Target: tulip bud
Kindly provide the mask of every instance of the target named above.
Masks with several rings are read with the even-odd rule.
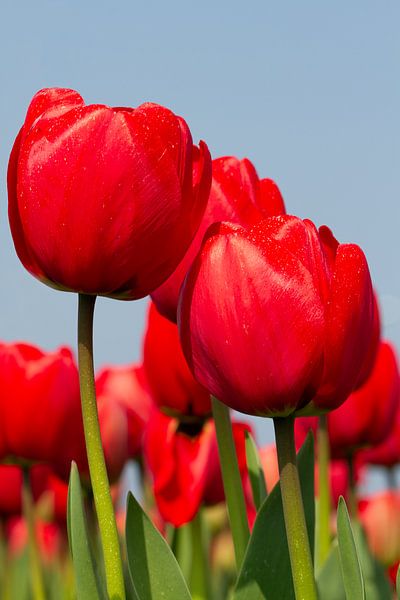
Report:
[[[70,348],[63,347],[53,352],[45,352],[34,346],[24,343],[0,343],[0,421],[2,425],[5,447],[5,456],[11,456],[28,461],[49,463],[63,478],[68,478],[72,459],[76,461],[82,470],[87,468],[85,446],[80,403],[78,373],[75,361]]]
[[[392,429],[396,414],[399,408],[400,390],[400,378],[395,350],[388,342],[381,342],[372,372],[364,385],[353,392],[341,406],[328,415],[328,432],[332,456],[336,458],[345,458],[361,448],[373,446],[384,442]],[[316,429],[318,421],[314,418],[299,419],[297,427]]]
[[[21,513],[22,509],[21,501],[22,497],[23,471],[21,467],[13,465],[0,465],[0,517],[5,517],[9,515],[17,515]],[[41,465],[36,465],[30,469],[30,477],[32,493],[35,500],[39,498],[43,492],[47,489],[49,469],[45,466]]]
[[[361,451],[359,452],[360,460],[366,463],[383,466],[390,468],[396,466],[400,461],[400,403],[389,432],[380,444]]]
[[[184,120],[162,106],[146,102],[137,108],[112,108],[102,105],[86,105],[80,95],[74,90],[52,88],[39,91],[31,101],[23,126],[15,142],[10,158],[8,174],[9,216],[11,231],[18,256],[29,272],[40,280],[55,288],[87,294],[103,295],[120,299],[133,299],[143,297],[160,285],[174,270],[183,256],[197,231],[207,201],[211,179],[211,161],[206,145],[193,146],[190,132]]]
[[[353,244],[339,244],[325,226],[318,231],[312,223],[292,216],[269,217],[249,229],[225,223],[210,227],[201,250],[187,276],[181,292],[178,321],[184,353],[195,378],[215,396],[230,407],[249,414],[274,417],[331,410],[341,404],[359,381],[374,334],[374,301],[371,280],[365,256],[359,247]]]
[[[158,509],[162,518],[177,527],[192,520],[202,504],[214,504],[224,501],[224,495],[214,423],[211,419],[194,423],[185,423],[164,414],[155,408],[148,425],[145,440],[145,454],[146,464],[153,480],[153,490]],[[244,431],[250,428],[242,423],[233,423],[233,434],[240,468],[245,488],[248,477],[246,464]]]
[[[161,314],[176,322],[179,293],[185,276],[200,249],[202,240],[206,231],[211,224],[222,221],[227,221],[239,224],[247,228],[266,217],[285,213],[284,202],[278,187],[271,179],[264,179],[260,180],[254,167],[248,159],[239,160],[234,157],[223,157],[212,160],[212,182],[210,195],[206,209],[198,231],[193,241],[181,262],[165,283],[152,293],[152,298]]]
[[[154,304],[151,303],[148,314],[148,320],[143,349],[143,365],[151,394],[154,401],[163,411],[169,414],[204,417],[211,413],[211,406],[209,392],[195,380],[188,366],[181,347],[177,326],[159,314]]]

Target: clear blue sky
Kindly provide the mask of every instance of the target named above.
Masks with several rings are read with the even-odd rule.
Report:
[[[398,258],[400,251],[400,116],[400,5],[397,0],[338,2],[303,1],[271,2],[162,2],[50,0],[22,1],[2,0],[0,34],[1,127],[0,148],[1,190],[0,337],[7,340],[26,339],[50,349],[61,343],[75,344],[76,297],[70,294],[56,292],[37,282],[22,268],[14,252],[7,221],[6,166],[10,149],[32,95],[41,87],[60,86],[76,88],[88,102],[134,106],[148,100],[164,104],[188,120],[194,139],[205,138],[214,157],[229,153],[253,160],[261,176],[273,177],[281,187],[289,212],[331,226],[340,241],[355,241],[365,249],[378,292],[383,300],[385,333],[400,347],[400,285]],[[96,310],[96,364],[126,362],[139,358],[145,302],[126,303],[101,299]],[[270,439],[270,427],[259,427],[261,442]]]

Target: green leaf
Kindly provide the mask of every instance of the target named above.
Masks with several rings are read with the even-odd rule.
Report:
[[[346,595],[343,583],[342,574],[340,564],[339,551],[337,541],[335,541],[332,546],[330,553],[327,559],[324,563],[317,577],[317,585],[319,593],[319,597],[325,600],[346,600]]]
[[[189,582],[192,565],[192,543],[190,523],[174,529],[174,533],[171,545],[171,549],[176,558],[185,580]]]
[[[358,522],[352,522],[354,536],[363,575],[365,588],[365,595],[367,600],[392,600],[392,593],[390,584],[383,568],[372,555],[367,544],[366,538],[361,526]],[[336,541],[327,560],[324,564],[318,576],[317,583],[320,595],[323,600],[346,600],[346,595],[342,577],[338,547]]]
[[[242,567],[238,579],[234,593],[233,600],[294,600],[295,596],[292,582],[289,553],[287,543],[280,487],[278,483],[264,502],[257,516]],[[314,459],[312,435],[309,435],[298,455],[298,465],[308,533],[312,555],[313,549],[315,518],[314,491]]]
[[[139,600],[190,600],[190,593],[174,555],[163,537],[156,528],[130,492],[128,498],[126,529],[127,559],[132,580]]]
[[[100,590],[96,575],[93,558],[90,546],[86,523],[86,516],[84,510],[79,474],[77,466],[73,463],[71,469],[70,479],[68,493],[68,503],[67,512],[69,541],[74,570],[76,586],[76,591],[78,600],[100,600],[104,597]]]
[[[343,580],[347,600],[365,600],[365,588],[356,546],[350,521],[346,505],[343,497],[340,497],[338,506],[337,523],[339,554]]]
[[[373,556],[370,551],[364,531],[361,525],[358,521],[353,520],[352,525],[353,533],[361,568],[362,575],[364,580],[365,594],[367,600],[391,600],[393,595],[390,584],[383,567]]]
[[[260,460],[259,453],[254,440],[250,432],[246,431],[245,434],[245,441],[247,465],[252,491],[255,508],[256,508],[257,512],[267,496],[266,484],[263,469]]]

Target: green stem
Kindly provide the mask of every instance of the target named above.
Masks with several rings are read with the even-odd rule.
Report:
[[[223,482],[235,552],[236,564],[238,571],[242,563],[246,550],[249,538],[249,529],[244,495],[235,446],[233,437],[232,428],[228,407],[212,396],[212,407],[215,424]]]
[[[317,434],[318,468],[318,495],[316,533],[316,572],[319,572],[329,555],[331,543],[330,521],[331,509],[331,501],[329,475],[329,470],[330,452],[327,425],[327,416],[323,415],[319,417],[319,424]]]
[[[207,543],[201,509],[191,523],[192,547],[192,558],[191,571],[190,588],[192,600],[207,600],[210,596],[209,566],[207,559]]]
[[[7,548],[7,544],[6,540],[4,527],[6,522],[0,517],[0,541],[1,549],[0,558],[1,564],[0,571],[1,569],[0,588],[0,596],[1,600],[12,600],[12,591],[11,587],[12,571],[12,560]]]
[[[386,468],[387,486],[389,490],[396,491],[397,489],[397,484],[395,471],[395,467],[391,466]]]
[[[357,501],[356,484],[354,466],[354,461],[353,454],[350,454],[347,458],[348,469],[349,473],[349,481],[348,504],[349,514],[351,519],[357,519],[358,512]]]
[[[22,500],[23,514],[26,522],[28,533],[28,552],[32,592],[34,600],[45,600],[45,591],[41,563],[37,546],[35,520],[34,507],[31,490],[29,472],[29,468],[23,468]]]
[[[275,418],[274,422],[280,477],[280,483],[284,516],[291,566],[293,582],[296,600],[318,600],[313,572],[313,567],[307,531],[302,497],[298,472],[294,438],[294,418],[290,416],[283,418]]]
[[[188,523],[173,529],[171,543],[170,545],[180,567],[182,573],[186,582],[190,582],[192,563],[192,547],[191,524]]]
[[[122,564],[119,540],[101,439],[96,401],[93,356],[93,317],[96,297],[79,294],[78,323],[78,348],[79,370],[82,412],[90,475],[99,527],[104,560],[108,596],[112,600],[125,600],[125,593]]]

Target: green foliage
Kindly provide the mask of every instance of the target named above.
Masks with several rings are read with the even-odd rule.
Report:
[[[291,577],[290,560],[287,542],[280,488],[278,483],[264,502],[258,514],[249,543],[233,596],[234,600],[294,600],[295,596]],[[312,553],[313,547],[315,520],[314,487],[314,463],[313,440],[310,434],[298,455],[298,465],[307,527]]]
[[[353,533],[364,581],[366,600],[391,600],[392,596],[391,587],[383,568],[372,555],[370,551],[363,531],[361,526],[357,521],[352,522]],[[346,600],[346,594],[343,582],[338,547],[337,542],[334,542],[330,555],[321,570],[317,582],[321,600]]]
[[[347,600],[365,600],[365,591],[364,582],[356,546],[350,521],[346,505],[342,496],[339,500],[337,516],[338,543],[340,562],[344,586]]]
[[[190,600],[191,596],[176,559],[166,541],[150,520],[132,494],[128,494],[126,533],[127,554],[129,569],[138,600]]]
[[[253,498],[256,510],[259,510],[267,495],[266,484],[263,470],[261,464],[258,450],[251,434],[246,430],[245,435],[246,457],[247,465],[252,491]]]
[[[88,535],[79,474],[76,464],[72,463],[68,493],[68,507],[67,511],[68,529],[68,535],[74,570],[77,596],[77,600],[103,600],[104,594],[101,590],[96,574],[93,558]]]

